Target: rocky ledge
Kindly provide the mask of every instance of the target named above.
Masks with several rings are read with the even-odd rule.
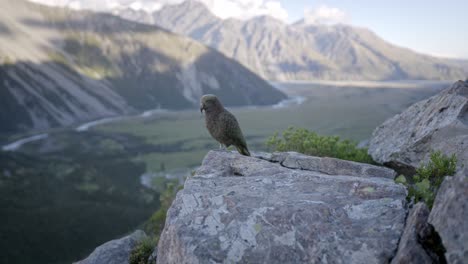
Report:
[[[438,94],[428,99],[415,103],[403,112],[387,120],[373,132],[369,148],[369,154],[378,162],[394,168],[400,172],[411,176],[422,161],[426,162],[432,150],[439,150],[448,155],[456,154],[458,160],[459,170],[464,167],[468,169],[468,81],[459,81]]]
[[[195,175],[187,180],[183,190],[179,192],[167,215],[166,224],[158,245],[158,263],[388,263],[395,254],[404,227],[407,210],[405,204],[406,188],[393,182],[394,172],[386,168],[334,159],[311,157],[295,153],[262,154],[255,157],[245,157],[233,152],[210,151]]]
[[[468,198],[468,167],[464,170],[459,172],[456,176],[450,177],[446,177],[439,189],[431,212],[428,219],[428,222],[440,236],[445,250],[445,256],[447,263],[468,263],[468,208],[467,204]]]

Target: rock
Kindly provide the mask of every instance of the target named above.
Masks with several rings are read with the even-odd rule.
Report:
[[[396,175],[395,171],[384,167],[381,167],[368,164],[325,157],[322,158],[318,157],[309,156],[295,152],[287,152],[283,153],[273,153],[271,157],[268,160],[281,163],[285,167],[295,169],[299,169],[319,172],[330,175],[346,175],[360,177],[378,177],[394,179]]]
[[[439,150],[448,155],[457,154],[459,169],[464,166],[468,168],[468,83],[462,81],[458,81],[448,88],[436,95],[426,100],[421,101],[413,105],[400,114],[396,115],[385,122],[374,131],[370,144],[369,153],[375,161],[391,166],[396,169],[403,169],[410,172],[414,172],[414,168],[418,167],[422,161],[426,162],[432,150]]]
[[[402,236],[400,240],[396,256],[392,260],[391,264],[421,263],[419,264],[432,263],[436,263],[426,251],[423,246],[419,241],[418,236],[423,230],[427,228],[427,222],[429,215],[429,210],[425,204],[420,202],[415,205],[411,210],[407,218],[406,223],[405,229]]]
[[[146,235],[142,230],[137,230],[131,234],[122,238],[114,240],[107,242],[100,246],[95,249],[86,259],[76,262],[76,264],[128,264],[128,261],[131,251],[137,243],[146,237]]]
[[[467,205],[468,197],[468,177],[466,171],[458,173],[456,176],[446,177],[440,187],[435,200],[434,205],[429,217],[429,223],[432,224],[440,236],[445,247],[446,251],[445,255],[448,263],[468,263],[468,209]]]
[[[148,259],[147,263],[145,264],[156,264],[157,262],[157,248],[155,248],[155,249],[152,253]]]
[[[361,177],[344,174],[340,171],[352,172],[350,168],[339,170],[339,174],[325,174],[315,170],[287,168],[277,163],[253,157],[245,157],[233,152],[211,151],[206,156],[202,165],[193,177],[187,179],[183,190],[179,191],[167,214],[166,223],[158,245],[158,263],[347,263],[388,263],[393,256],[404,227],[406,212],[406,188],[388,178],[376,177],[381,171],[375,170],[376,175],[368,175]],[[277,153],[273,155],[263,154],[264,158],[287,157],[287,164],[301,164],[307,157],[291,153]],[[329,163],[318,161],[319,165]]]

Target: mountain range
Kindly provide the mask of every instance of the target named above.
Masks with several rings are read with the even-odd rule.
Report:
[[[66,8],[49,7],[20,0],[0,0],[0,96],[0,134],[59,126],[65,126],[102,117],[133,113],[154,108],[180,109],[198,107],[200,95],[207,93],[218,94],[226,105],[259,105],[274,104],[286,97],[281,92],[240,64],[217,51],[186,37],[180,36],[156,26],[129,21],[113,15],[86,11],[73,11]]]
[[[177,5],[166,5],[161,9],[152,13],[124,8],[112,10],[113,13],[127,19],[160,26],[170,31],[190,37],[218,50],[227,56],[236,60],[266,79],[277,81],[300,80],[397,80],[412,79],[451,80],[466,78],[468,72],[453,61],[421,54],[389,43],[367,29],[341,24],[333,25],[309,24],[302,20],[292,24],[287,24],[268,16],[256,17],[246,21],[234,19],[222,19],[212,14],[205,5],[195,0],[188,0]]]

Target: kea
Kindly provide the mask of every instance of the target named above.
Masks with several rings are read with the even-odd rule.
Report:
[[[234,115],[225,109],[219,100],[215,95],[208,94],[201,97],[200,110],[201,112],[205,111],[205,122],[207,129],[213,138],[220,143],[220,147],[226,146],[226,148],[232,145],[236,147],[237,151],[241,154],[246,156],[250,156],[245,139],[238,123]]]

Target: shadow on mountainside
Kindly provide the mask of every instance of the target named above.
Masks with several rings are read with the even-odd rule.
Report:
[[[10,29],[9,29],[7,25],[6,25],[2,22],[0,22],[0,35],[11,35],[12,33]]]
[[[142,111],[158,108],[178,110],[198,107],[198,100],[203,94],[212,93],[218,95],[226,106],[259,105],[268,105],[276,103],[287,97],[239,63],[210,48],[205,47],[186,38],[170,35],[159,27],[133,23],[110,15],[86,13],[81,19],[70,17],[71,21],[45,22],[30,20],[21,21],[24,25],[54,29],[63,32],[63,36],[53,37],[40,47],[48,59],[40,63],[26,61],[6,62],[0,66],[0,74],[5,81],[1,90],[3,106],[0,116],[3,125],[0,133],[22,131],[32,128],[43,128],[70,125],[103,117],[125,114],[135,110]],[[149,32],[144,38],[123,34],[125,32]],[[96,101],[94,108],[89,104],[90,100]],[[63,117],[61,113],[67,113],[67,118]],[[37,115],[35,120],[32,116],[32,112]],[[109,32],[122,34],[108,35]],[[168,44],[167,37],[172,41]]]

